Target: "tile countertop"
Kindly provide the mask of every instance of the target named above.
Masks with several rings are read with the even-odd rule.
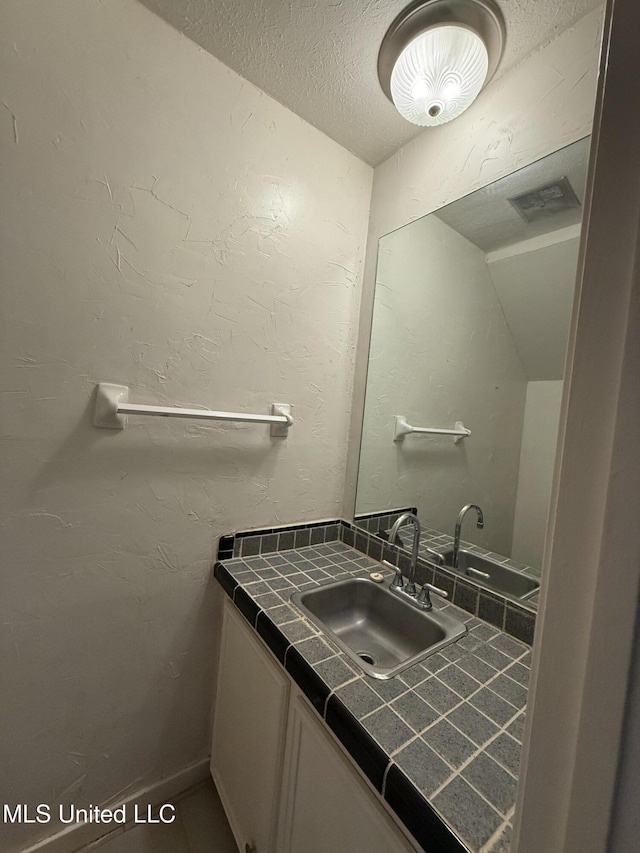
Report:
[[[366,675],[290,602],[291,593],[332,580],[381,570],[380,564],[340,541],[216,562],[214,574],[232,600],[295,681],[379,793],[420,844],[439,853],[509,853],[531,652],[526,644],[450,604],[434,598],[434,609],[448,609],[469,627],[466,636],[384,682]]]

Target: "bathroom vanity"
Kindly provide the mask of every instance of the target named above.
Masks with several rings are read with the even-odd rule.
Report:
[[[402,853],[416,849],[391,819],[363,778],[352,765],[297,685],[266,649],[229,598],[224,602],[221,652],[212,747],[211,771],[240,849],[260,853],[292,853],[302,850],[312,853],[324,853],[328,850],[348,850],[357,853]]]
[[[212,745],[211,771],[240,850],[259,853],[325,853],[328,849],[384,853],[427,850],[431,853],[498,853],[508,849],[515,794],[530,650],[524,643],[457,607],[438,601],[433,606],[462,620],[468,630],[461,638],[386,680],[367,675],[291,601],[292,594],[341,578],[368,577],[371,571],[389,570],[339,539],[345,529],[333,525],[313,532],[315,544],[219,560],[214,567],[221,628]],[[281,542],[293,545],[295,540],[286,533]]]

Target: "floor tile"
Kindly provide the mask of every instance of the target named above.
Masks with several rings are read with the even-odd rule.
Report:
[[[178,808],[181,817],[189,853],[237,853],[237,847],[217,792],[213,783],[208,783],[178,802]]]
[[[148,825],[141,824],[116,835],[96,846],[92,845],[89,849],[98,853],[190,853],[187,840],[179,814],[177,814],[176,820],[170,824]]]
[[[182,798],[174,798],[169,801],[176,807],[176,819],[172,824],[137,825],[82,849],[94,853],[237,853],[237,847],[215,787],[210,780]]]

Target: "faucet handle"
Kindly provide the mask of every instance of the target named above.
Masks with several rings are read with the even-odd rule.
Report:
[[[441,554],[434,550],[426,546],[425,550],[428,560],[439,565],[444,565],[444,560]]]
[[[448,598],[449,594],[444,590],[429,583],[424,583],[417,598],[417,602],[426,610],[432,610],[432,604],[430,596],[430,591],[444,598]]]
[[[438,595],[443,598],[449,598],[449,594],[446,590],[437,587],[429,583],[425,583],[422,588],[422,590],[427,590],[433,593]]]
[[[382,565],[388,568],[393,570],[395,572],[395,576],[391,584],[391,588],[398,589],[403,588],[404,584],[404,579],[402,573],[398,567],[386,560],[382,560]]]

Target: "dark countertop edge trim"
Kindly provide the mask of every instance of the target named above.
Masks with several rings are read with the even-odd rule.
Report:
[[[309,700],[314,709],[342,744],[344,748],[400,821],[425,851],[432,850],[434,841],[442,846],[442,853],[472,853],[457,838],[431,805],[378,744],[373,739],[330,688],[279,630],[260,607],[253,622],[235,600],[239,592],[250,598],[219,560],[214,563],[214,575],[235,606],[265,643],[274,656]],[[400,810],[394,805],[393,784],[402,789],[404,795],[397,800]],[[432,834],[431,838],[424,838],[423,823]],[[392,778],[391,801],[388,796],[390,773]],[[288,644],[283,652],[282,643]],[[406,810],[401,804],[407,802]]]
[[[440,817],[425,797],[419,792],[406,775],[395,763],[391,763],[386,776],[384,798],[388,805],[407,828],[416,841],[426,850],[436,850],[440,853],[469,853],[468,849],[460,840],[453,831]]]
[[[244,530],[235,531],[224,536],[242,539],[255,536],[260,536],[271,535],[275,533],[288,532],[295,532],[300,530],[313,529],[320,527],[339,525],[342,523],[342,519],[334,518],[319,520],[308,522],[301,522],[279,525],[268,528],[252,528]]]
[[[385,774],[390,764],[390,758],[336,695],[331,694],[327,703],[325,714],[325,722],[382,798]]]
[[[214,568],[213,572],[214,576],[220,583],[222,587],[229,597],[233,600],[234,592],[237,586],[239,585],[237,580],[229,573],[223,562],[218,560],[214,564]]]
[[[320,717],[324,718],[325,707],[332,690],[309,664],[294,646],[291,644],[286,654],[285,669],[307,698]]]

